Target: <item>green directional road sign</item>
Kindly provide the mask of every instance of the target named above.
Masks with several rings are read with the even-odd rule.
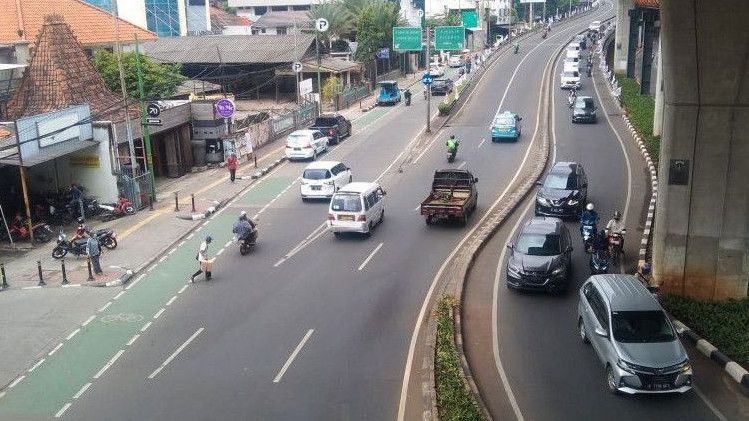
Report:
[[[478,21],[478,16],[475,10],[462,10],[462,18],[463,26],[467,28],[479,28]]]
[[[464,47],[465,33],[465,28],[462,26],[440,26],[435,28],[435,50],[460,50]]]
[[[422,51],[422,27],[393,27],[393,48],[397,51]]]

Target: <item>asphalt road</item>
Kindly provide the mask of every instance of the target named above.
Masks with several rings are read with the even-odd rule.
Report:
[[[423,130],[425,105],[420,95],[415,95],[412,108],[375,109],[354,123],[354,135],[319,159],[337,159],[352,167],[355,181],[379,180],[387,191],[385,221],[370,238],[349,237],[337,240],[323,229],[328,203],[301,203],[298,178],[306,163],[282,164],[188,238],[83,325],[38,365],[0,398],[0,419],[47,419],[55,415],[70,420],[203,419],[392,419],[396,417],[411,333],[420,308],[438,266],[505,188],[526,152],[535,126],[541,74],[552,53],[574,33],[561,23],[545,41],[536,36],[523,43],[520,54],[505,53],[490,70],[464,106],[428,148],[409,155],[408,146]],[[446,168],[443,141],[452,132],[462,141],[457,159],[451,166],[470,169],[479,179],[479,209],[466,227],[444,224],[428,227],[416,209],[429,190],[434,169]],[[231,224],[241,209],[260,216],[259,246],[244,258],[230,241]],[[491,144],[488,134],[490,121],[499,108],[523,115],[523,135],[517,144]],[[214,236],[212,253],[219,253],[212,281],[184,284],[196,265],[195,253],[203,235]],[[579,31],[588,20],[573,23]]]
[[[463,313],[464,337],[473,373],[489,410],[496,419],[509,420],[611,420],[705,420],[746,419],[749,403],[726,379],[722,370],[688,346],[695,368],[697,391],[679,396],[646,396],[626,397],[614,396],[605,389],[603,369],[591,348],[581,343],[576,331],[577,289],[589,277],[588,260],[579,241],[573,252],[573,272],[570,292],[561,296],[517,292],[506,289],[506,245],[523,222],[533,215],[534,194],[530,194],[478,257],[467,284]],[[625,212],[628,235],[625,261],[618,271],[632,273],[636,265],[645,198],[649,196],[645,168],[639,153],[630,140],[620,141],[607,121],[591,79],[583,77],[584,87],[579,94],[593,96],[599,105],[598,124],[580,125],[571,123],[564,90],[555,89],[553,130],[555,149],[551,161],[575,161],[583,164],[589,177],[589,201],[594,201],[604,224],[616,209]],[[579,223],[567,222],[574,240],[579,238]],[[608,111],[613,124],[621,124],[621,118],[610,105]]]

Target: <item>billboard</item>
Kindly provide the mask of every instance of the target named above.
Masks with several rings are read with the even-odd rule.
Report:
[[[508,25],[512,23],[512,0],[495,0],[493,3],[492,13],[496,15],[497,19],[496,24],[499,25]]]

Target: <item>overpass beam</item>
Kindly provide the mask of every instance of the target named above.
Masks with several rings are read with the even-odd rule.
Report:
[[[749,283],[749,95],[749,27],[749,8],[744,0],[661,0],[661,29],[664,106],[662,140],[659,161],[660,184],[658,190],[653,249],[653,275],[663,291],[705,299],[720,299],[746,296]]]
[[[617,73],[625,73],[627,66],[628,39],[629,33],[629,23],[630,21],[628,11],[633,8],[633,0],[617,0],[617,18],[615,39],[614,62],[614,71]]]

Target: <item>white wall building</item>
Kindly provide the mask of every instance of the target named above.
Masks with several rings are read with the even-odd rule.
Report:
[[[228,5],[236,9],[237,15],[249,18],[254,22],[261,16],[269,12],[304,11],[310,10],[311,6],[322,2],[319,0],[229,0]]]

